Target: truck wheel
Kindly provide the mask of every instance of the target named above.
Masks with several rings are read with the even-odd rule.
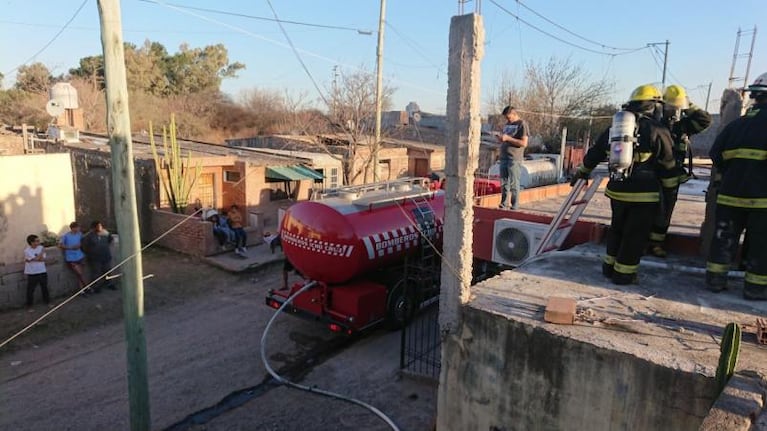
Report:
[[[387,299],[387,326],[393,329],[399,329],[407,325],[415,315],[417,307],[415,296],[409,289],[407,293],[404,288],[404,280],[399,280],[389,292]]]

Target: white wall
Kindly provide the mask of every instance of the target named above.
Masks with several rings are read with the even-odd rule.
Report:
[[[40,235],[47,230],[59,235],[67,231],[69,223],[75,220],[74,189],[70,156],[67,152],[56,154],[47,154],[0,156],[0,264],[9,264],[22,262],[26,236],[30,234]]]

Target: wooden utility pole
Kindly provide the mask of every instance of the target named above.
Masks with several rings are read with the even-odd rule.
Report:
[[[97,0],[100,19],[105,71],[107,122],[111,152],[113,196],[121,256],[130,258],[122,265],[121,289],[123,293],[123,310],[125,326],[130,417],[130,430],[135,431],[148,431],[150,427],[150,415],[144,318],[142,266],[136,198],[127,84],[119,0]]]
[[[667,40],[665,41],[664,56],[663,68],[662,77],[662,90],[665,90],[666,77],[667,73],[668,51],[669,47],[669,41]]]
[[[382,117],[383,95],[383,54],[384,36],[386,0],[380,0],[380,7],[378,33],[376,59],[376,100],[375,123],[374,141],[372,158],[373,166],[373,179],[376,183],[379,178],[378,153],[381,147],[381,129]]]

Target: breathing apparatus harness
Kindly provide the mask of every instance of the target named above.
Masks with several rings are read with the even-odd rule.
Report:
[[[614,114],[609,132],[609,152],[608,167],[611,180],[622,181],[630,176],[634,161],[634,152],[638,144],[639,133],[638,132],[638,118],[636,113],[624,109]]]

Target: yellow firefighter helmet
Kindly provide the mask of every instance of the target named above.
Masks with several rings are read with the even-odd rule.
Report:
[[[662,101],[662,96],[660,91],[654,85],[650,84],[646,84],[638,87],[632,92],[630,98],[629,102],[654,101]]]
[[[689,105],[688,104],[687,95],[685,90],[682,86],[678,85],[671,85],[667,87],[663,95],[663,100],[666,104],[671,105],[677,108],[683,109],[687,109]]]

